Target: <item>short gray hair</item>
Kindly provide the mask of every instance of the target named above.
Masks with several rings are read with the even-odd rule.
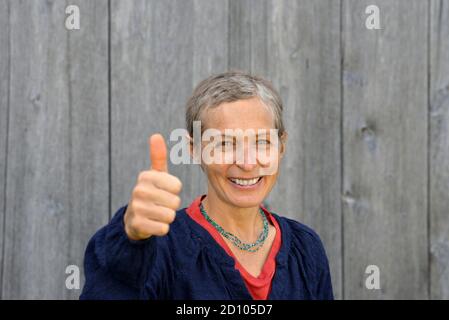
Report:
[[[215,107],[226,102],[233,102],[239,100],[259,97],[264,104],[272,111],[274,117],[275,127],[278,131],[280,137],[285,131],[282,117],[283,107],[282,101],[280,96],[269,81],[257,76],[238,70],[231,70],[224,73],[216,74],[205,79],[198,84],[188,101],[186,107],[186,126],[189,134],[193,139],[193,121],[200,121],[205,110]]]

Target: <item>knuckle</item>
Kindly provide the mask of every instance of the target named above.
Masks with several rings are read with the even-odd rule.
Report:
[[[181,204],[181,200],[179,196],[174,196],[173,199],[173,204],[174,208],[179,208],[179,207]]]
[[[145,192],[143,188],[138,186],[136,186],[133,190],[132,194],[133,198],[140,198],[144,196]]]
[[[138,183],[148,182],[152,182],[155,177],[155,172],[151,171],[143,171],[139,173],[138,178]]]
[[[168,233],[170,228],[171,227],[167,224],[162,224],[161,229],[161,234],[164,235]]]
[[[135,216],[139,213],[140,207],[141,206],[137,204],[136,201],[132,201],[131,205],[130,203],[131,210],[134,216]]]
[[[158,223],[156,227],[155,225],[154,232],[154,234],[160,236],[162,236],[168,233],[169,229],[169,225],[164,223]]]
[[[168,210],[166,215],[168,223],[172,223],[175,219],[176,215],[176,211],[174,210]]]
[[[177,193],[181,192],[182,188],[182,183],[176,176],[174,182],[173,188],[174,187],[176,193]]]

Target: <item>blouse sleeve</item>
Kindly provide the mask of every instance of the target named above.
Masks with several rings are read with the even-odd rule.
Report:
[[[316,291],[315,295],[317,300],[334,300],[330,269],[328,260],[326,252],[323,244],[319,236],[315,232],[311,230],[312,239],[313,239],[314,257],[316,260]]]
[[[98,231],[95,234],[90,240],[87,247],[84,260],[85,284],[80,299],[137,299],[141,298],[145,280],[151,267],[154,262],[156,254],[156,237],[150,237],[149,239],[141,241],[133,241],[128,238],[124,229],[124,224],[123,220],[126,206],[119,209],[110,222]]]
[[[295,243],[294,247],[291,251],[292,254],[303,257],[310,284],[310,289],[312,292],[312,299],[323,300],[334,300],[330,269],[326,251],[320,238],[316,232],[307,226],[291,219],[287,219],[290,223],[293,233],[293,243]]]
[[[328,260],[323,247],[321,243],[322,255],[322,266],[320,270],[319,268],[318,275],[317,291],[316,295],[318,300],[333,300],[334,298],[330,272]]]

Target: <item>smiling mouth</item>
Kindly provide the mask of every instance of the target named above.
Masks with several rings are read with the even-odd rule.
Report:
[[[256,184],[262,179],[262,175],[261,177],[258,177],[249,179],[233,178],[229,178],[230,181],[235,184],[241,186],[251,186]]]

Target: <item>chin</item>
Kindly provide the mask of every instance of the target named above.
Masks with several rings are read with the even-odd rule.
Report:
[[[253,194],[255,195],[248,194],[236,193],[235,191],[231,193],[228,193],[228,198],[229,200],[234,206],[242,208],[247,208],[259,206],[263,201],[265,198],[263,195],[259,194]]]

